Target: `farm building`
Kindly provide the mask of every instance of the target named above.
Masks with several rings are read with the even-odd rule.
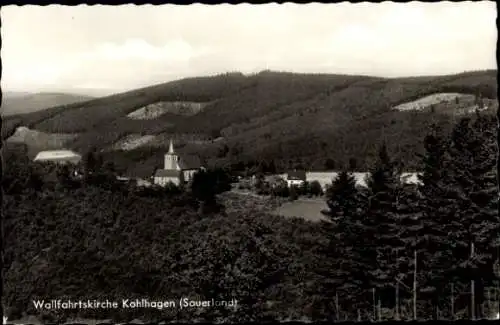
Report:
[[[81,155],[69,150],[52,150],[50,151],[42,151],[38,153],[34,159],[35,162],[52,162],[60,164],[71,164],[75,165],[80,163],[82,159]]]
[[[157,169],[153,177],[154,184],[162,186],[172,183],[178,185],[191,181],[195,173],[201,169],[203,169],[199,158],[195,156],[191,156],[181,157],[175,153],[175,152],[172,140],[171,139],[168,151],[164,158],[164,169]]]
[[[287,173],[287,182],[288,186],[299,186],[305,183],[307,179],[306,176],[306,171],[302,170],[295,170]]]
[[[318,181],[324,190],[331,184],[333,180],[337,178],[340,172],[305,172],[305,178],[307,182]],[[414,185],[419,183],[418,177],[418,173],[415,172],[411,173],[406,172],[401,174],[401,180],[406,184],[412,184]],[[356,185],[362,187],[366,187],[367,185],[366,180],[369,175],[369,172],[353,172],[352,174],[356,181]],[[287,179],[287,174],[281,174],[280,177]],[[287,182],[289,184],[288,179]]]

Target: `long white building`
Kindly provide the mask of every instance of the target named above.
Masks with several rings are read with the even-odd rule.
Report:
[[[47,151],[42,151],[38,153],[34,159],[34,161],[39,162],[52,162],[64,164],[70,163],[71,164],[78,164],[82,159],[81,155],[70,150],[51,150]]]

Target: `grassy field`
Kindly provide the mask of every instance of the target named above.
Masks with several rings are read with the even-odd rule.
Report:
[[[327,219],[321,214],[321,211],[327,208],[325,201],[322,197],[318,199],[299,199],[295,201],[291,202],[286,202],[274,210],[273,214],[277,215],[281,215],[287,217],[293,217],[302,218],[308,221],[317,222]]]
[[[327,208],[324,197],[316,198],[300,198],[292,202],[284,198],[275,198],[268,196],[261,196],[249,191],[243,191],[236,189],[232,190],[232,191],[221,194],[220,198],[224,203],[229,211],[235,211],[248,209],[252,209],[256,211],[261,211],[275,215],[292,218],[300,218],[307,221],[318,222],[321,220],[326,220],[321,213],[321,211]]]

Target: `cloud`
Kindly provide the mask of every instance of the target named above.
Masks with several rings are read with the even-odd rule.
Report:
[[[205,47],[195,48],[182,39],[174,39],[161,46],[154,46],[142,39],[129,39],[120,44],[110,42],[97,45],[94,50],[75,57],[74,61],[78,66],[79,71],[87,70],[87,73],[80,73],[76,75],[66,75],[65,79],[70,83],[82,81],[78,84],[91,84],[95,85],[102,84],[129,87],[145,82],[156,76],[159,82],[164,82],[166,78],[178,77],[189,68],[190,61],[211,53],[210,49]],[[120,83],[116,84],[119,79]]]
[[[4,67],[2,85],[13,90],[50,87],[71,88],[81,85],[110,86],[117,89],[128,89],[190,76],[212,74],[229,71],[254,72],[267,69],[307,72],[370,74],[389,76],[443,74],[477,69],[496,68],[496,6],[494,2],[473,2],[406,3],[312,4],[304,5],[290,4],[243,5],[141,6],[126,5],[117,7],[107,6],[9,6],[2,8],[2,55]]]
[[[154,46],[142,39],[127,39],[123,44],[107,43],[98,45],[95,51],[83,56],[91,59],[118,60],[124,60],[135,59],[172,62],[187,61],[193,57],[208,52],[205,48],[196,50],[188,43],[181,39],[172,40],[163,46],[159,47]]]

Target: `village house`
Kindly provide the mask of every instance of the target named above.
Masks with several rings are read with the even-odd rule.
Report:
[[[175,153],[173,142],[170,140],[169,150],[164,157],[164,168],[156,170],[153,177],[153,183],[162,186],[166,186],[169,182],[178,185],[187,183],[191,181],[195,173],[202,169],[203,169],[199,158],[195,156],[187,156],[181,157]]]
[[[306,181],[306,171],[302,170],[296,170],[288,172],[286,182],[289,187],[294,186],[299,186],[303,185]]]

